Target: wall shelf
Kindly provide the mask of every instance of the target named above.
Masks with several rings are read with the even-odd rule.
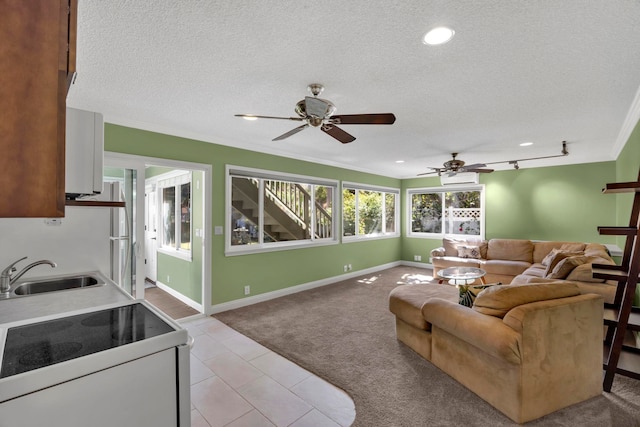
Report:
[[[123,208],[125,207],[125,202],[103,201],[90,201],[66,200],[65,205],[68,206],[94,207]]]

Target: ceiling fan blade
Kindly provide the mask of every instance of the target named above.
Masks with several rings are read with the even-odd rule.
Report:
[[[364,114],[342,115],[336,115],[330,117],[337,124],[393,124],[396,119],[394,114],[390,113],[381,113],[379,114]]]
[[[486,167],[486,164],[478,163],[474,164],[471,164],[462,166],[467,170],[472,169],[474,169]]]
[[[310,125],[304,124],[289,131],[271,140],[274,141],[279,141],[287,138],[303,130]]]
[[[349,143],[357,139],[351,135],[338,127],[333,125],[323,125],[321,128],[322,131],[328,134],[339,141],[344,144]]]
[[[305,99],[305,104],[306,114],[309,116],[314,116],[320,118],[324,118],[332,113],[332,105],[319,98],[311,97],[306,96]]]
[[[421,176],[433,174],[439,173],[439,171],[432,171],[430,172],[426,172],[418,174],[417,175],[417,176]]]
[[[485,173],[490,173],[494,171],[494,169],[475,169],[477,168],[470,169],[465,167],[463,171],[466,172]]]
[[[261,115],[243,114],[236,114],[235,117],[247,118],[249,119],[256,118],[275,119],[288,120],[301,121],[305,119],[298,117],[285,117],[265,116]]]

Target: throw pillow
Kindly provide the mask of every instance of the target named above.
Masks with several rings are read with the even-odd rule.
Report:
[[[553,268],[552,272],[546,275],[545,277],[551,279],[565,279],[573,269],[580,265],[588,263],[588,258],[585,256],[571,256],[563,259]]]
[[[463,258],[467,258],[480,259],[481,257],[480,250],[479,246],[462,245],[458,245],[457,249],[458,253],[458,257]]]
[[[558,251],[551,260],[547,266],[545,273],[545,277],[552,273],[557,264],[564,259],[573,256],[585,255],[583,252],[576,252]]]
[[[551,261],[560,250],[561,249],[555,248],[554,248],[547,254],[541,262],[545,267],[547,267]]]

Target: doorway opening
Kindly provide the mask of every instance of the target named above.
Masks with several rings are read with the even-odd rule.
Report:
[[[111,278],[137,299],[145,299],[173,319],[179,319],[208,313],[211,293],[210,285],[211,253],[209,242],[211,233],[208,226],[211,216],[211,169],[209,165],[112,153],[105,153],[105,170],[109,170],[112,181],[114,175],[133,176],[128,187],[129,194],[119,188],[113,191],[122,192],[120,199],[127,200],[126,216],[123,212],[117,219],[131,229],[130,234],[123,225],[117,226],[117,238],[112,238],[112,259],[125,261],[112,263]],[[113,274],[117,270],[122,273]]]

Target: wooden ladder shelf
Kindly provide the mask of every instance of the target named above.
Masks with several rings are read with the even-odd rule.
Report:
[[[604,375],[603,390],[610,393],[615,373],[640,380],[640,349],[625,342],[626,331],[640,331],[640,308],[633,305],[637,285],[640,279],[640,171],[636,182],[610,183],[603,189],[603,193],[635,193],[628,227],[597,227],[601,235],[627,236],[621,264],[617,265],[593,264],[593,277],[617,282],[618,286],[613,304],[605,304],[604,323],[607,327],[607,331],[604,342]]]

